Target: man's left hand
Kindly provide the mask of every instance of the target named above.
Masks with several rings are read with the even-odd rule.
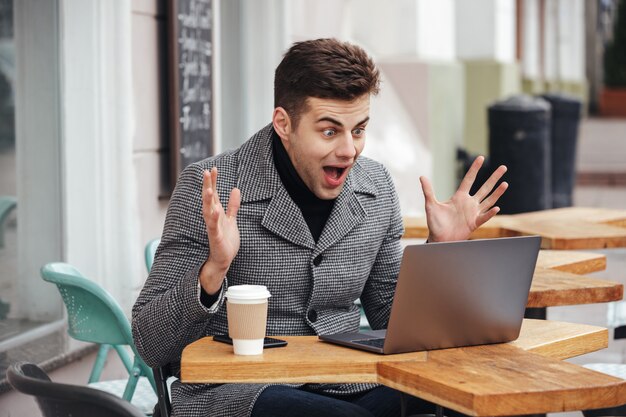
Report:
[[[488,179],[474,195],[470,195],[470,190],[476,178],[478,172],[484,161],[484,157],[480,156],[475,159],[456,192],[449,201],[439,202],[435,197],[431,183],[426,177],[419,177],[425,198],[425,208],[429,233],[428,242],[454,241],[468,239],[471,233],[498,213],[500,208],[495,205],[509,185],[504,181],[491,193],[497,183],[508,169],[503,165],[499,166]]]

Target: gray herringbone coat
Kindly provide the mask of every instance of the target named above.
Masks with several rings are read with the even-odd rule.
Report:
[[[238,219],[241,241],[240,249],[230,268],[224,285],[251,284],[266,285],[270,292],[267,335],[308,335],[358,331],[359,311],[353,302],[360,297],[372,328],[386,327],[401,258],[400,238],[403,232],[402,221],[397,196],[389,173],[378,163],[361,156],[349,174],[320,238],[315,242],[299,209],[288,195],[274,166],[272,154],[272,126],[268,125],[238,149],[191,165],[181,174],[171,200],[161,241],[152,270],[133,308],[132,330],[137,348],[144,360],[153,367],[170,363],[177,372],[182,350],[186,345],[204,336],[227,333],[226,314],[222,296],[214,309],[207,309],[199,301],[198,272],[208,255],[208,240],[201,210],[202,171],[217,165],[219,172],[217,189],[225,207],[231,188],[240,187],[242,199]],[[175,416],[249,416],[256,399],[266,385],[259,384],[212,385],[175,383],[171,389]],[[314,387],[321,392],[338,393],[354,393],[372,387],[362,384],[323,384]]]

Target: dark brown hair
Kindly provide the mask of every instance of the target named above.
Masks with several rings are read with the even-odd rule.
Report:
[[[377,94],[379,90],[379,72],[372,60],[364,50],[358,46],[335,39],[317,39],[294,43],[286,53],[275,71],[274,90],[274,107],[284,107],[296,128],[299,118],[306,109],[306,98],[311,97],[326,99],[353,100],[365,94]]]

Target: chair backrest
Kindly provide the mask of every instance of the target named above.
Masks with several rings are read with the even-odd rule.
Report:
[[[12,210],[16,207],[17,203],[17,198],[10,196],[0,195],[0,248],[4,247],[4,223],[6,219],[9,215]]]
[[[145,417],[141,411],[133,406],[128,402],[102,391],[82,386],[71,385],[52,382],[46,373],[36,365],[23,362],[10,365],[7,371],[7,378],[10,385],[18,391],[35,397],[44,417],[59,417],[88,415],[92,417]]]
[[[159,237],[150,241],[146,244],[144,252],[145,260],[146,267],[148,272],[150,272],[153,264],[156,251],[159,245],[161,240]]]
[[[78,270],[71,265],[59,262],[47,264],[41,268],[41,274],[44,280],[56,284],[61,294],[68,313],[68,332],[70,336],[78,340],[102,344],[123,345],[129,345],[136,355],[129,321],[124,314],[122,309],[115,299],[105,290],[97,284],[83,276]]]
[[[11,210],[15,208],[17,204],[17,199],[12,196],[0,195],[0,222],[2,222],[5,217],[11,212]]]

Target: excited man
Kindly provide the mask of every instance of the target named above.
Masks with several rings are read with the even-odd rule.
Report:
[[[186,345],[204,336],[228,333],[224,295],[227,285],[251,284],[266,285],[272,296],[268,309],[267,335],[311,335],[358,331],[360,313],[354,302],[359,297],[372,329],[386,328],[402,254],[400,239],[403,233],[402,217],[393,183],[384,166],[360,155],[365,145],[371,95],[378,94],[379,73],[369,56],[360,47],[329,38],[295,43],[285,55],[275,74],[275,107],[271,122],[236,150],[192,164],[183,171],[172,196],[161,241],[152,270],[133,309],[133,333],[138,350],[150,367],[169,365],[175,374],[179,371],[181,352]],[[174,416],[391,416],[400,414],[399,392],[373,384],[213,384],[183,384],[176,382],[171,386]],[[476,159],[454,196],[447,202],[436,201],[429,180],[420,178],[425,197],[430,242],[467,239],[471,232],[499,212],[494,205],[507,187],[505,182],[490,193],[507,168],[500,166],[474,196],[468,194],[483,160]],[[424,411],[428,404],[411,396],[408,402],[410,412]]]

